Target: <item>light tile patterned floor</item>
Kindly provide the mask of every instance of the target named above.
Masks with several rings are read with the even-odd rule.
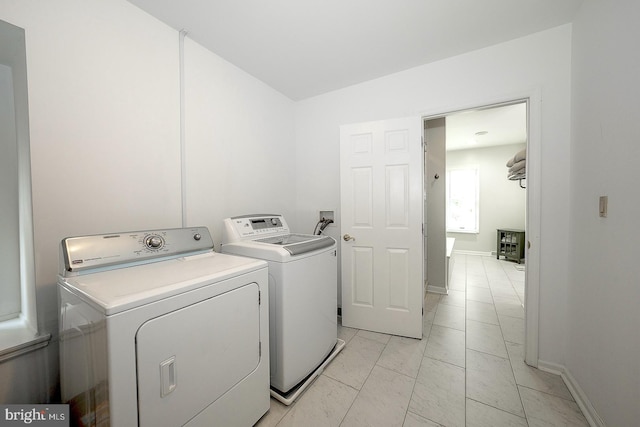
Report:
[[[272,399],[270,411],[257,423],[258,427],[283,426],[323,427],[328,426],[390,427],[443,426],[493,427],[510,426],[589,426],[586,420],[560,377],[529,367],[523,361],[524,345],[524,271],[519,270],[517,264],[492,257],[454,255],[454,271],[451,279],[449,295],[428,294],[425,300],[424,331],[422,340],[409,339],[339,326],[339,337],[347,341],[347,346],[303,395],[289,408]]]

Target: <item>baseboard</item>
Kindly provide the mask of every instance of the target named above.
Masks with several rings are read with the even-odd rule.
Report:
[[[487,252],[479,251],[459,250],[455,249],[457,250],[453,250],[454,255],[455,254],[465,255],[480,256],[489,256],[496,255],[491,252],[492,251]]]
[[[571,394],[581,410],[587,421],[591,427],[606,427],[605,423],[597,413],[587,396],[571,373],[562,365],[546,362],[539,360],[538,365],[539,369],[553,374],[560,375]]]
[[[447,287],[439,286],[428,285],[427,287],[427,291],[432,293],[441,294],[447,295],[448,293]]]
[[[565,370],[564,366],[557,364],[540,360],[538,360],[538,364],[537,368],[543,371],[551,373],[557,375],[562,375],[562,374]]]

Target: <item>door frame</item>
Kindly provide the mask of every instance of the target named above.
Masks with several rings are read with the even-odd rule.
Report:
[[[527,178],[526,182],[527,190],[525,211],[526,215],[525,227],[527,234],[525,285],[525,302],[524,306],[525,316],[525,361],[529,366],[538,367],[539,345],[540,261],[541,201],[540,193],[541,175],[541,96],[539,88],[530,91],[515,93],[506,96],[493,99],[481,100],[470,104],[450,106],[422,111],[420,115],[423,121],[444,117],[456,113],[473,110],[479,110],[524,102],[527,104],[527,155],[526,162]]]

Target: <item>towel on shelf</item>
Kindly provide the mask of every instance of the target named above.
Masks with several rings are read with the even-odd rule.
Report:
[[[526,179],[526,148],[516,153],[505,165],[509,168],[508,171],[507,178],[510,180],[517,180]]]
[[[517,172],[508,172],[507,179],[512,180],[526,179],[526,171],[523,169]]]
[[[526,148],[513,155],[515,156],[509,160],[506,165],[509,168],[513,166],[514,164],[524,160],[526,160]]]
[[[520,160],[512,165],[509,169],[508,171],[511,173],[519,172],[520,171],[526,167],[526,160]]]

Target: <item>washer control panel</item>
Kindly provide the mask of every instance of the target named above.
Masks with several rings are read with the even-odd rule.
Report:
[[[234,241],[254,239],[258,237],[265,237],[275,235],[283,235],[291,233],[283,216],[275,214],[255,214],[229,218],[225,220],[225,234],[224,243]]]
[[[90,270],[128,263],[138,263],[156,258],[163,258],[176,257],[190,253],[207,252],[213,250],[213,243],[210,233],[206,227],[187,228],[139,231],[65,238],[61,243],[61,274]]]

